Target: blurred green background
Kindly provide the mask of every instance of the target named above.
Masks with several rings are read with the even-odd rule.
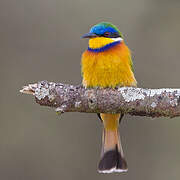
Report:
[[[165,118],[154,119],[143,117],[136,117],[126,116],[121,125],[121,136],[125,155],[128,162],[129,170],[126,174],[97,174],[97,169],[101,148],[101,124],[95,114],[75,113],[68,113],[58,116],[51,108],[37,106],[32,97],[20,94],[19,91],[23,85],[41,80],[46,80],[66,83],[81,84],[80,62],[81,54],[87,47],[87,40],[83,40],[79,37],[88,31],[91,26],[101,21],[109,21],[118,26],[123,33],[126,42],[132,51],[135,69],[135,73],[139,87],[155,88],[168,87],[180,87],[179,72],[180,62],[180,0],[123,0],[100,1],[92,0],[7,0],[0,0],[0,80],[1,84],[0,93],[0,180],[54,180],[65,179],[92,180],[96,179],[101,180],[117,179],[130,180],[180,180],[180,118],[171,119]]]

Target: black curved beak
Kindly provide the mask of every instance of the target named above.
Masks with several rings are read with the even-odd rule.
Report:
[[[82,36],[80,37],[83,38],[93,38],[97,37],[97,35],[93,33],[87,33]]]

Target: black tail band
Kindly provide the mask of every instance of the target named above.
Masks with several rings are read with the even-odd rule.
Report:
[[[123,158],[118,150],[118,146],[116,145],[115,149],[107,151],[108,152],[105,152],[101,160],[100,161],[98,168],[98,171],[103,173],[120,172],[126,172],[127,170],[127,164],[124,158]]]

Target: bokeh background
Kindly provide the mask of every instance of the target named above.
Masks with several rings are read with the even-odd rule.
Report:
[[[87,32],[91,26],[101,21],[109,21],[118,26],[123,33],[126,42],[132,51],[135,69],[135,73],[139,87],[155,88],[168,87],[180,87],[180,35],[180,0],[174,0],[113,0],[109,1],[105,0],[23,0],[0,0],[0,7],[0,121],[0,180],[57,180],[61,179],[96,180],[122,179],[127,180],[180,180],[180,118],[169,119],[165,118],[154,119],[143,117],[136,117],[126,116],[121,125],[121,137],[126,158],[128,162],[129,172],[124,174],[97,174],[97,169],[101,148],[101,124],[95,114],[75,113],[68,113],[58,116],[51,108],[37,106],[32,97],[20,94],[19,91],[23,85],[41,80],[46,80],[65,83],[81,84],[80,63],[81,54],[87,47],[87,40],[83,40],[79,37]]]

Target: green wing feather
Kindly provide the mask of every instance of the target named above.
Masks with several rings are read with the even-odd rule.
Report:
[[[133,62],[131,56],[129,56],[129,63],[132,71],[134,74],[134,69]]]

